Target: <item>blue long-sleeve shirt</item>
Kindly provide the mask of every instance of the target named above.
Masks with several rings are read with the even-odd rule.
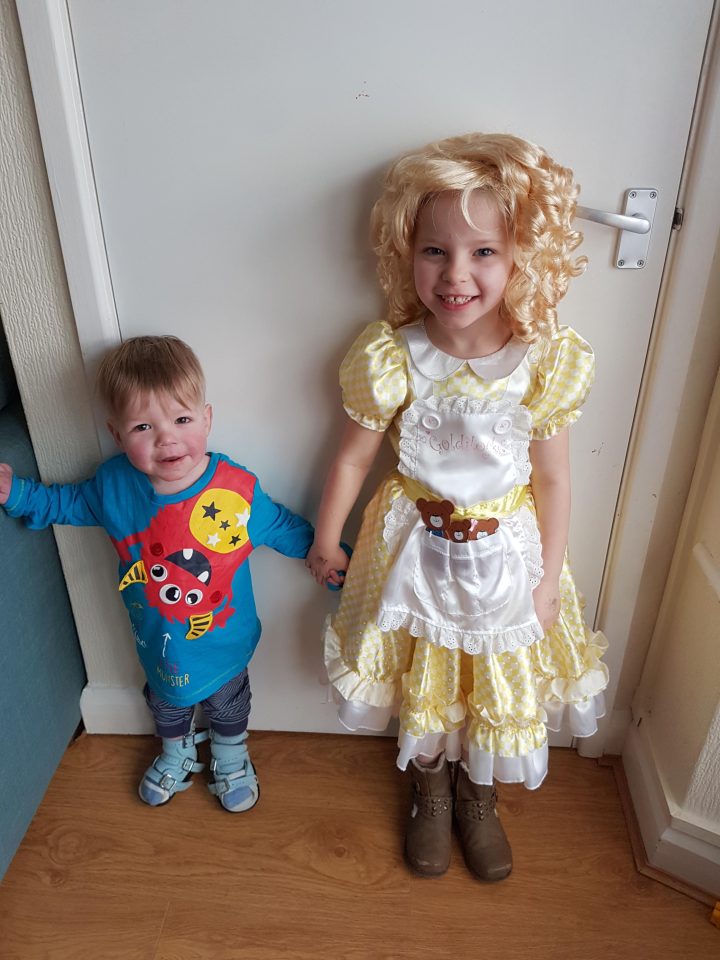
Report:
[[[104,527],[119,554],[119,587],[130,617],[138,653],[150,686],[165,700],[186,707],[209,696],[246,667],[260,638],[261,627],[256,610],[248,561],[252,549],[264,544],[290,557],[305,557],[313,541],[313,528],[307,521],[271,499],[261,488],[256,476],[222,454],[213,453],[204,474],[188,489],[166,497],[156,493],[147,477],[132,466],[124,454],[105,462],[93,478],[78,484],[44,486],[32,480],[14,477],[5,511],[36,529],[55,524]]]

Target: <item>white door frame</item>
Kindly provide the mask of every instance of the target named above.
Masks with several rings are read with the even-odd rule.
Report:
[[[630,720],[630,706],[613,711],[619,681],[630,690],[621,700],[628,704],[640,674],[676,540],[666,532],[678,529],[697,451],[708,397],[714,380],[716,357],[711,349],[704,350],[699,364],[692,350],[708,333],[704,303],[720,226],[720,196],[713,171],[720,169],[720,109],[717,10],[713,19],[678,204],[686,209],[683,229],[671,238],[637,411],[616,512],[595,625],[610,637],[609,665],[612,679],[607,695],[610,714],[597,735],[581,747],[584,755],[619,752]],[[85,125],[66,0],[16,0],[79,339],[86,366],[91,372],[101,352],[120,340],[120,336]],[[101,445],[106,443],[104,430],[98,429]],[[692,389],[686,389],[692,367]],[[93,644],[93,638],[81,638],[83,644]]]

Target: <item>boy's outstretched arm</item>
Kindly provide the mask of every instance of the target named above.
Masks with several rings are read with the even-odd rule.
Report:
[[[7,501],[9,497],[12,484],[13,470],[8,464],[0,463],[0,505],[4,505]]]
[[[303,517],[295,513],[284,505],[273,500],[262,488],[256,478],[249,526],[248,530],[251,540],[255,546],[262,544],[268,546],[286,556],[301,559],[305,558],[313,540],[314,530],[311,524]]]
[[[29,529],[42,529],[53,524],[64,524],[78,526],[103,526],[102,494],[95,477],[77,484],[56,484],[46,485],[31,479],[16,476],[9,465],[0,464],[0,505],[11,517],[22,518]]]

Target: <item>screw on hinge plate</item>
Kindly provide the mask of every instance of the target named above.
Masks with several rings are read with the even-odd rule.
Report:
[[[674,213],[672,225],[672,230],[680,230],[683,224],[684,218],[684,208],[676,207]]]

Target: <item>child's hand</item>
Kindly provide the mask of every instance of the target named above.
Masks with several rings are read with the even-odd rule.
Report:
[[[12,468],[7,464],[0,463],[0,505],[4,505],[8,500],[10,493],[13,475]]]
[[[543,579],[533,592],[533,599],[536,615],[545,634],[557,620],[560,612],[560,596],[559,583]]]
[[[316,541],[312,546],[305,561],[305,565],[318,584],[328,583],[337,586],[341,586],[343,582],[343,577],[339,575],[347,569],[349,562],[349,557],[345,550],[338,544],[336,548],[321,550]]]

